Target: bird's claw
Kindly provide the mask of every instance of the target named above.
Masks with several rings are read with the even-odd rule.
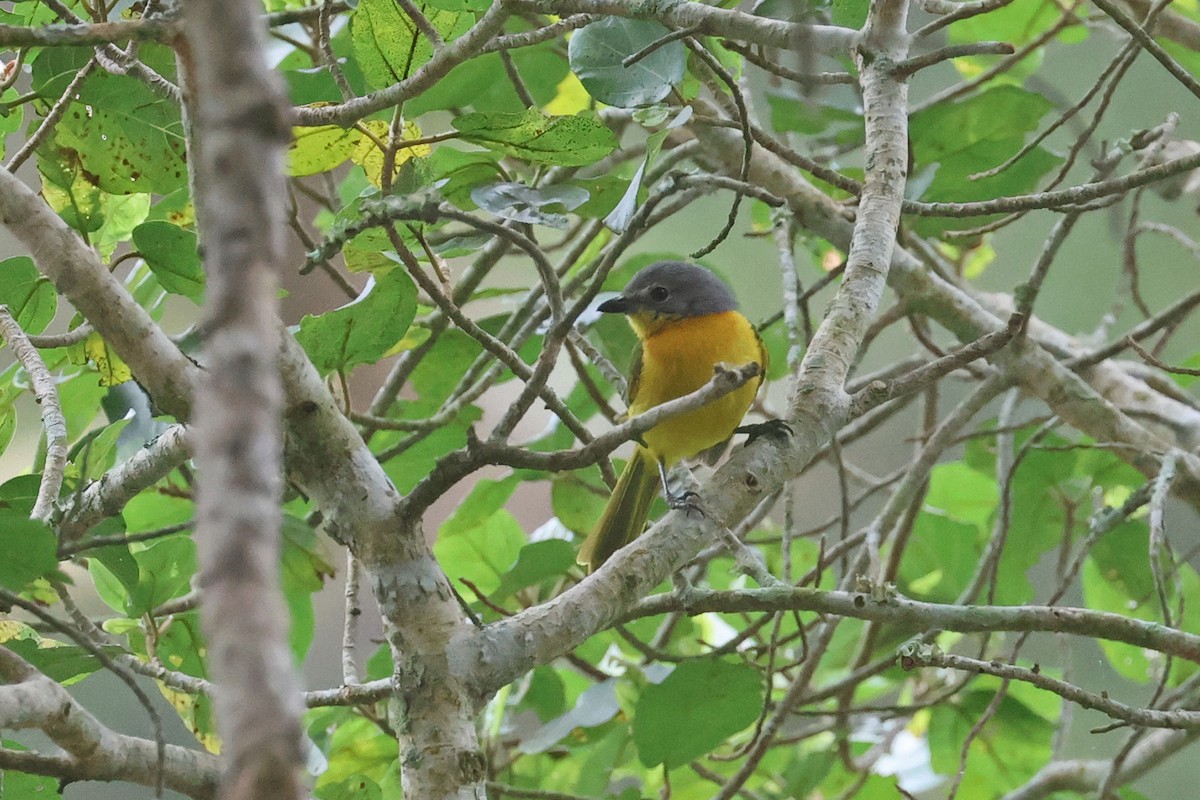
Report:
[[[745,425],[736,428],[734,432],[747,435],[746,446],[752,443],[761,436],[767,436],[783,438],[793,436],[793,430],[786,421],[779,419],[772,419],[763,422]]]
[[[666,502],[669,508],[673,510],[681,510],[688,514],[694,511],[703,517],[704,513],[698,502],[700,495],[693,491],[688,490],[680,494],[668,494],[666,497]]]

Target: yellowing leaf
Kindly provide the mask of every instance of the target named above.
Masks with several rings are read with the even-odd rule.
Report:
[[[569,72],[557,86],[555,97],[543,107],[544,113],[551,116],[573,115],[590,108],[592,99],[578,77],[573,72]]]
[[[88,362],[94,364],[99,374],[99,381],[101,386],[113,386],[123,383],[132,379],[132,374],[130,369],[108,345],[98,333],[92,333],[84,343],[84,354]]]
[[[382,187],[382,178],[384,159],[384,154],[376,140],[386,144],[389,136],[389,124],[381,120],[370,120],[363,123],[375,137],[362,135],[351,156],[352,160],[363,168],[369,181],[376,187]],[[403,164],[411,158],[428,156],[432,151],[428,143],[409,146],[401,143],[396,150],[392,177],[394,178]],[[405,122],[401,141],[417,140],[421,138],[421,130],[414,122]]]
[[[159,690],[177,712],[181,720],[205,749],[212,754],[220,754],[222,744],[220,738],[214,733],[204,732],[197,723],[198,697],[172,689],[162,682],[157,682]]]
[[[372,87],[381,88],[405,79],[432,58],[433,48],[427,37],[417,29],[411,18],[392,0],[360,0],[351,17],[350,34],[356,59],[367,81]],[[474,21],[474,14],[451,11],[418,1],[415,5],[447,43],[464,33]]]
[[[22,623],[12,620],[0,620],[0,643],[9,641],[15,639],[33,639],[37,641],[41,639],[32,628]],[[57,646],[59,643],[52,640],[42,640],[48,643],[46,646]]]
[[[288,174],[296,177],[316,174],[333,169],[351,157],[357,147],[364,138],[360,131],[332,125],[306,128],[300,127],[294,128],[294,141],[288,152]]]

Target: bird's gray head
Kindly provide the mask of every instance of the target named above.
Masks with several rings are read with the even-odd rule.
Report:
[[[633,277],[619,296],[602,303],[598,308],[601,312],[676,317],[690,317],[735,310],[737,306],[736,299],[727,285],[707,269],[691,263],[675,261],[662,261],[647,266]]]

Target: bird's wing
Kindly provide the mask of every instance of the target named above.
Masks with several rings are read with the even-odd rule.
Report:
[[[640,339],[635,345],[633,349],[628,379],[626,388],[625,399],[627,408],[632,407],[636,401],[638,390],[640,386],[640,381],[643,363],[643,354],[642,345]]]

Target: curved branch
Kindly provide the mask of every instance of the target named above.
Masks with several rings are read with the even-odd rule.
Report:
[[[662,594],[648,598],[637,605],[622,621],[672,612],[694,615],[709,612],[734,613],[784,611],[809,611],[902,626],[916,631],[939,629],[968,633],[983,632],[1044,632],[1065,633],[1125,643],[1200,663],[1200,635],[1166,627],[1160,623],[1135,619],[1112,613],[1079,608],[1052,606],[964,606],[923,602],[896,595],[877,599],[866,593],[783,587],[755,590],[727,591],[689,590],[685,596]]]
[[[181,424],[169,428],[150,444],[134,453],[129,459],[103,475],[99,480],[90,484],[78,495],[72,498],[64,508],[57,527],[64,543],[76,541],[103,519],[117,514],[136,495],[167,475],[191,455],[191,437],[189,431]]]
[[[0,334],[29,376],[33,393],[41,409],[46,441],[45,463],[37,497],[30,515],[32,519],[46,521],[53,510],[62,486],[67,458],[67,427],[59,399],[55,381],[41,357],[6,305],[0,305]]]
[[[251,0],[191,0],[183,18],[193,68],[188,76],[194,137],[189,143],[194,162],[197,212],[204,234],[202,251],[207,281],[204,314],[206,369],[195,385],[195,459],[198,467],[196,536],[200,583],[206,590],[201,612],[209,665],[217,683],[217,720],[229,769],[226,781],[228,800],[248,800],[267,793],[281,800],[303,796],[298,773],[303,762],[300,687],[287,642],[287,612],[279,575],[283,482],[282,390],[278,360],[281,326],[278,315],[278,277],[283,270],[284,155],[290,136],[282,85],[265,61],[260,6]]]
[[[7,169],[0,168],[0,220],[33,256],[38,268],[97,330],[129,366],[138,380],[152,396],[156,405],[182,419],[186,419],[190,410],[190,391],[198,369],[178,348],[105,266],[98,255],[34,191]]]
[[[900,656],[904,667],[933,667],[948,668],[975,674],[988,674],[1008,680],[1019,680],[1053,693],[1082,707],[1102,712],[1114,719],[1139,727],[1165,728],[1200,732],[1200,712],[1187,710],[1167,710],[1137,707],[1113,700],[1105,694],[1098,694],[1042,673],[1037,668],[1031,669],[997,661],[990,662],[946,653],[928,653],[912,652]]]
[[[587,14],[655,20],[672,29],[694,29],[701,34],[739,40],[767,46],[789,48],[800,40],[817,53],[834,56],[845,56],[858,38],[858,32],[853,29],[826,25],[812,25],[782,21],[696,2],[632,2],[628,0],[502,0],[514,10],[538,12],[563,17],[575,14]]]
[[[118,733],[105,726],[79,703],[59,684],[41,673],[10,650],[0,646],[0,675],[8,685],[0,686],[0,727],[21,729],[38,728],[66,752],[66,756],[46,756],[0,749],[0,769],[16,769],[68,780],[122,780],[153,787],[159,780],[158,748],[154,741]],[[208,753],[167,744],[162,776],[165,787],[200,800],[215,797],[220,774],[219,758]]]
[[[454,67],[474,56],[482,46],[501,30],[509,14],[505,3],[495,1],[472,28],[438,52],[408,78],[382,90],[335,105],[319,107],[305,107],[294,109],[294,124],[303,126],[348,125],[374,112],[397,105],[432,87]]]
[[[1093,792],[1105,783],[1113,769],[1113,763],[1110,759],[1080,760],[1055,761],[1041,770],[1023,786],[1003,796],[1000,800],[1040,800],[1060,791]],[[1159,730],[1145,737],[1130,751],[1113,782],[1114,786],[1128,783],[1143,775],[1186,746],[1200,738],[1199,731],[1173,731]]]
[[[174,20],[156,17],[134,20],[124,20],[115,22],[56,24],[38,28],[10,25],[0,25],[0,46],[7,48],[51,46],[72,46],[109,44],[133,41],[149,41],[168,42],[177,35],[177,26]]]
[[[906,27],[908,6],[906,0],[888,0],[874,5],[856,55],[860,71],[863,96],[867,167],[857,215],[851,236],[844,279],[802,361],[789,416],[797,414],[801,405],[810,403],[813,390],[845,407],[846,397],[842,388],[868,326],[882,296],[898,228],[907,174],[907,83],[895,75],[895,67],[906,59],[909,41]]]

